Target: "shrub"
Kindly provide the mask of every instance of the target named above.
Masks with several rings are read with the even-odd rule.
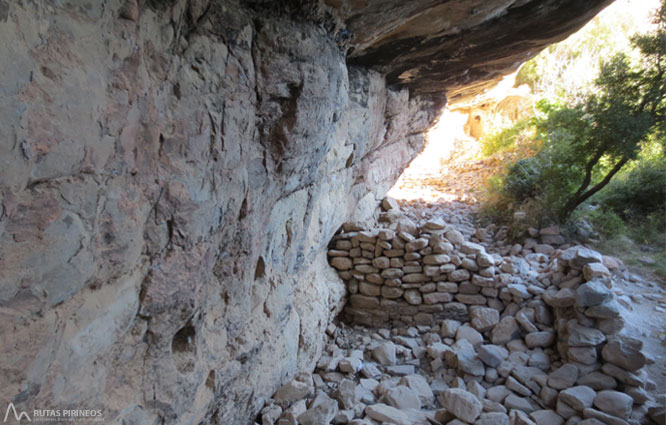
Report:
[[[595,230],[607,237],[616,237],[625,233],[625,224],[622,218],[613,211],[604,209],[599,207],[592,210],[587,216],[594,229]]]
[[[626,220],[636,217],[644,217],[650,214],[661,212],[663,214],[666,210],[666,161],[663,157],[657,160],[640,162],[632,171],[621,176],[610,184],[600,198],[601,205],[609,209]]]
[[[509,195],[511,199],[520,203],[529,198],[533,198],[540,194],[541,182],[541,166],[539,163],[539,156],[533,158],[521,159],[511,166],[509,168],[504,181],[504,186],[503,190]]]
[[[498,128],[485,135],[480,141],[481,145],[481,153],[485,156],[490,156],[497,153],[514,148],[519,140],[527,137],[531,129],[531,120],[521,120],[511,126],[502,128]]]

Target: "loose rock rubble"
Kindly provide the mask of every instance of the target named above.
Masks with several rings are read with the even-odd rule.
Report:
[[[405,424],[547,425],[640,424],[663,417],[663,408],[655,407],[647,391],[656,388],[642,367],[653,360],[641,352],[643,342],[623,333],[622,307],[612,290],[619,262],[582,246],[566,246],[557,228],[533,229],[523,245],[505,245],[507,228],[472,229],[464,223],[454,226],[442,219],[406,217],[387,201],[381,219],[385,226],[367,230],[349,222],[332,241],[328,260],[348,286],[349,302],[343,313],[344,323],[329,327],[330,343],[312,375],[299,375],[279,389],[263,410],[259,422],[265,425],[330,424]]]

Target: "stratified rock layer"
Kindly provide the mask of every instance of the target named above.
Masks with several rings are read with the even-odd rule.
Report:
[[[612,0],[528,0],[406,1],[398,0],[359,2],[348,0],[328,0],[327,3],[344,5],[343,10],[355,42],[351,57],[353,63],[376,67],[387,74],[388,82],[408,85],[417,93],[438,92],[445,86],[450,99],[479,92],[532,57],[549,44],[560,41],[581,27]]]

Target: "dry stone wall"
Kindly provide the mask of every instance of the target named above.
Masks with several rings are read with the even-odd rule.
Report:
[[[400,330],[409,328],[409,339],[383,332],[363,350],[336,359],[336,367],[350,379],[357,373],[388,383],[377,393],[375,402],[355,411],[356,419],[375,420],[383,416],[376,411],[386,408],[405,423],[420,424],[426,412],[400,411],[400,395],[392,395],[391,376],[413,373],[421,367],[439,401],[430,407],[430,415],[442,423],[507,424],[642,424],[645,403],[651,398],[645,388],[655,388],[643,368],[650,359],[642,351],[642,341],[624,333],[623,307],[612,291],[614,276],[611,270],[619,268],[619,261],[582,246],[566,246],[556,227],[530,231],[534,237],[527,238],[524,245],[497,245],[484,230],[470,237],[440,219],[425,220],[418,225],[392,208],[381,216],[390,223],[366,230],[352,223],[345,224],[329,245],[329,262],[347,284],[348,302],[342,314],[348,324]],[[320,362],[324,379],[332,371],[329,357]],[[396,350],[405,354],[405,364],[395,360]],[[495,234],[505,239],[506,227]]]
[[[407,221],[400,221],[395,229],[379,229],[364,231],[352,225],[343,226],[346,231],[335,237],[332,247],[329,251],[330,263],[347,283],[347,287],[350,294],[349,304],[344,313],[356,322],[371,324],[385,323],[389,320],[406,324],[433,324],[435,320],[449,319],[466,320],[468,316],[468,305],[486,305],[488,297],[496,301],[499,289],[494,285],[496,275],[500,273],[501,257],[489,255],[481,245],[464,241],[463,236],[459,231],[438,221],[430,221],[420,228]]]

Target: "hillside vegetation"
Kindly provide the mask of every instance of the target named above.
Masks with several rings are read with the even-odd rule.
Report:
[[[528,84],[535,100],[531,117],[491,130],[482,139],[482,151],[486,156],[499,155],[508,151],[521,153],[518,159],[505,164],[501,172],[490,180],[487,200],[484,210],[487,215],[506,222],[520,218],[516,228],[553,223],[564,224],[578,236],[599,241],[612,251],[623,251],[628,261],[641,262],[652,267],[662,276],[666,276],[666,161],[663,156],[666,149],[666,1],[662,0],[653,14],[651,26],[631,35],[638,25],[618,14],[596,19],[583,30],[562,43],[552,46],[522,67],[516,78],[516,85]]]

